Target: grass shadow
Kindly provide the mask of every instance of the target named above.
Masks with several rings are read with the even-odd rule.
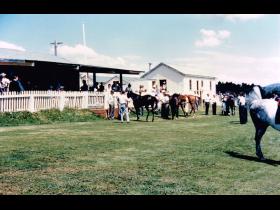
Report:
[[[233,124],[240,124],[240,121],[231,121],[228,123]]]
[[[263,160],[263,161],[256,157],[245,155],[235,152],[231,151],[225,151],[225,153],[232,157],[241,159],[246,160],[258,162],[268,164],[274,166],[276,166],[280,165],[280,161],[273,160],[271,159],[267,159]]]

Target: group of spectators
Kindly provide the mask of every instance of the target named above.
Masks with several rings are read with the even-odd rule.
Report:
[[[100,92],[104,92],[104,86],[102,82],[100,83],[96,82],[92,85],[94,86],[89,87],[86,81],[87,80],[82,80],[82,85],[80,89],[82,91],[91,91]]]
[[[235,115],[235,111],[236,107],[239,107],[239,113],[240,123],[243,124],[247,123],[247,109],[246,105],[245,94],[242,92],[240,92],[240,94],[238,96],[234,94],[229,93],[225,93],[220,95],[222,108],[222,112],[221,114],[225,116]]]
[[[108,86],[106,90],[105,89],[104,83],[102,82],[98,83],[100,82],[96,82],[92,85],[94,86],[89,87],[86,81],[87,80],[82,80],[82,86],[80,88],[81,91],[93,91],[98,92],[111,91],[111,90],[115,92],[121,92],[122,89],[120,84],[119,81],[113,81],[113,84],[108,84]]]
[[[5,74],[4,72],[0,74],[0,92],[2,93],[12,91],[20,92],[25,90],[23,85],[21,81],[17,75],[13,76],[11,80],[7,77],[6,72]]]

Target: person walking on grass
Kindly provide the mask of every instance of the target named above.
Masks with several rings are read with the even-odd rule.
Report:
[[[126,95],[125,96],[125,91],[122,91],[120,96],[118,98],[119,111],[120,113],[121,123],[123,123],[123,118],[125,113],[126,117],[126,120],[128,124],[130,120],[129,118],[128,103],[128,99]]]

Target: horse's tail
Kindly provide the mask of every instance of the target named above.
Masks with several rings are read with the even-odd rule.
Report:
[[[159,100],[155,97],[154,96],[155,100],[154,101],[155,105],[154,110],[157,110],[158,108],[158,104]]]

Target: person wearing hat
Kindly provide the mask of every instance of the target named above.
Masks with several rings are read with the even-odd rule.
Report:
[[[11,81],[7,78],[6,79],[6,75],[4,72],[0,74],[0,79],[1,83],[0,81],[1,85],[0,85],[1,87],[1,92],[5,92],[9,91],[9,86]]]

